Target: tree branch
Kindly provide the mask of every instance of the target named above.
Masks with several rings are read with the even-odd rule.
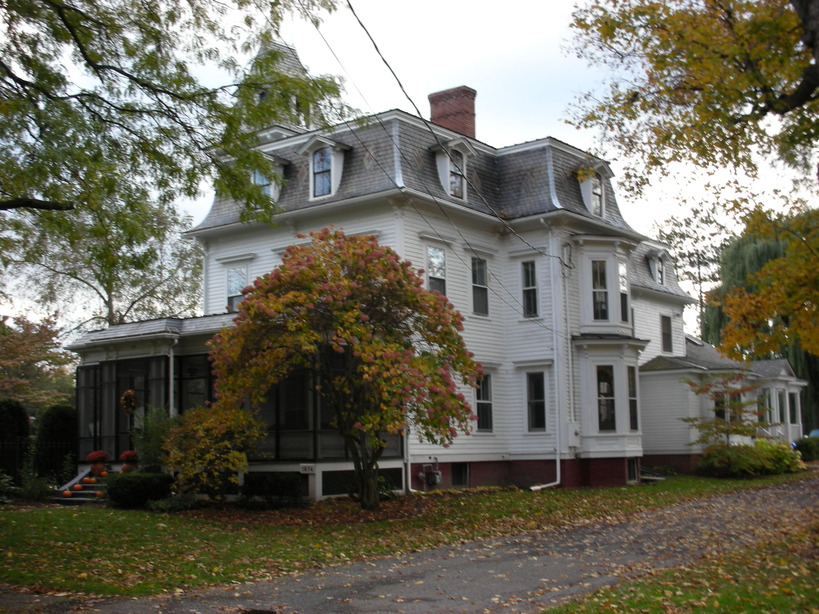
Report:
[[[72,202],[63,202],[49,201],[25,197],[23,198],[14,198],[0,201],[0,211],[6,210],[21,209],[54,210],[60,211],[73,210],[75,207]]]

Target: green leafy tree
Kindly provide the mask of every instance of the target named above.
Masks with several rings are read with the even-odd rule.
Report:
[[[174,0],[72,0],[65,2],[11,0],[0,5],[3,36],[0,40],[0,199],[0,210],[27,208],[58,210],[120,201],[131,207],[152,200],[166,204],[181,196],[196,197],[203,182],[213,182],[218,192],[248,205],[247,211],[261,218],[273,212],[276,206],[249,180],[254,169],[274,177],[274,163],[255,148],[258,131],[275,123],[304,124],[306,112],[315,126],[330,112],[340,110],[338,81],[325,77],[314,78],[281,65],[283,50],[272,43],[284,16],[294,12],[312,20],[335,6],[332,0],[227,0],[189,0],[181,3]],[[262,48],[249,70],[243,64],[242,56]],[[221,75],[215,84],[206,83],[199,75]]]
[[[16,239],[9,244],[0,259],[25,288],[28,295],[36,297],[40,303],[58,307],[63,317],[71,321],[80,317],[97,327],[159,317],[198,315],[201,304],[201,254],[193,241],[183,239],[182,232],[189,228],[189,219],[180,217],[172,207],[148,201],[136,204],[125,201],[108,201],[64,212],[44,211],[23,211],[6,221]]]
[[[14,318],[4,316],[0,318],[0,397],[20,402],[33,414],[37,415],[51,405],[70,400],[73,387],[73,378],[67,367],[74,359],[61,349],[60,330],[56,324],[56,315],[35,323],[22,316]]]
[[[576,33],[575,52],[593,64],[605,66],[612,76],[604,95],[588,94],[580,99],[574,125],[601,128],[605,139],[634,160],[625,177],[638,189],[645,185],[651,173],[665,173],[672,162],[688,161],[704,167],[732,167],[754,175],[759,154],[773,154],[806,172],[811,168],[819,122],[819,38],[819,0],[601,0],[587,2],[575,10],[572,26]]]
[[[347,236],[339,231],[327,229],[311,235],[312,242],[287,248],[280,267],[255,281],[247,291],[234,327],[221,332],[212,342],[212,356],[216,378],[217,406],[239,407],[247,400],[258,407],[273,386],[298,369],[312,371],[322,405],[331,411],[333,424],[343,438],[357,474],[357,496],[363,509],[378,507],[378,462],[386,445],[386,435],[403,434],[410,425],[421,439],[447,446],[459,431],[469,431],[474,416],[459,387],[473,385],[481,373],[461,338],[462,318],[442,295],[425,289],[420,275],[391,249],[379,245],[373,236]]]

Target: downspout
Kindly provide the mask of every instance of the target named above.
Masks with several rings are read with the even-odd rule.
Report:
[[[530,490],[536,492],[561,485],[561,431],[563,427],[561,412],[562,391],[559,385],[559,362],[555,360],[554,375],[556,404],[555,423],[555,478],[552,482],[531,486]],[[553,347],[556,354],[559,342],[559,337],[557,323],[557,310],[553,300],[552,309],[552,333]],[[540,222],[547,227],[550,239],[550,252],[554,252],[554,235],[551,228],[547,226],[545,220],[541,217]],[[552,257],[551,266],[552,287],[554,287],[556,259]],[[558,266],[562,266],[562,260],[558,259]]]

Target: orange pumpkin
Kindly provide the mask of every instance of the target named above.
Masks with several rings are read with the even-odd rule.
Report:
[[[102,491],[97,491],[95,496],[97,497],[95,498],[103,498],[105,495],[106,494]]]
[[[62,493],[63,496],[67,498],[72,496],[72,492],[69,490],[64,490]]]
[[[100,476],[101,477],[107,477],[108,474],[107,471],[103,471],[99,474]]]
[[[71,488],[76,491],[82,490],[83,486],[80,484],[76,484]]]

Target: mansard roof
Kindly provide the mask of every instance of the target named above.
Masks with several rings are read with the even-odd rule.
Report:
[[[667,250],[665,245],[654,241],[644,241],[637,246],[630,256],[632,267],[631,287],[665,294],[686,303],[696,302],[680,286],[673,260]],[[651,258],[662,258],[668,266],[664,266],[664,283],[659,283],[651,269]]]
[[[284,183],[277,203],[283,212],[292,212],[359,199],[399,193],[449,204],[489,216],[510,220],[562,211],[622,231],[638,235],[623,219],[610,178],[611,172],[605,162],[556,139],[548,138],[499,149],[428,122],[402,111],[394,110],[353,122],[345,122],[327,130],[295,134],[272,131],[277,136],[260,144],[260,149],[280,160]],[[318,138],[328,138],[346,148],[342,180],[337,191],[331,196],[311,200],[309,196],[310,160],[299,153]],[[467,142],[469,151],[466,162],[467,196],[464,200],[451,198],[439,181],[435,151],[454,139]],[[604,219],[594,217],[583,202],[578,175],[591,166],[601,170],[600,175],[605,185],[606,203]],[[206,218],[191,232],[199,232],[239,223],[240,205],[217,196]]]

